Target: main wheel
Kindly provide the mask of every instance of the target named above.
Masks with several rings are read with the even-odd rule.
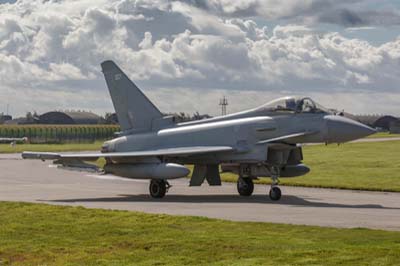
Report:
[[[253,181],[251,178],[245,178],[239,177],[237,183],[237,187],[238,193],[242,196],[251,196],[254,190],[254,186]]]
[[[158,180],[152,179],[149,186],[150,195],[154,198],[162,198],[165,196],[167,189],[166,182],[163,180]]]
[[[279,187],[272,187],[270,190],[269,195],[270,199],[274,201],[278,201],[281,197],[281,191]]]

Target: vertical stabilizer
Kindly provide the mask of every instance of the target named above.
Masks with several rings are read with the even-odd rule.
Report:
[[[142,130],[151,130],[153,120],[160,118],[164,115],[160,112],[156,107],[124,73],[113,61],[104,61],[101,65],[112,100],[121,128],[124,131],[133,129]]]

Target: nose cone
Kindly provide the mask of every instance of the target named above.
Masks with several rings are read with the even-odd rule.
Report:
[[[346,118],[342,116],[329,115],[324,118],[327,126],[327,130],[326,141],[330,143],[341,143],[354,140],[368,136],[377,132],[375,130],[365,125],[353,120]]]

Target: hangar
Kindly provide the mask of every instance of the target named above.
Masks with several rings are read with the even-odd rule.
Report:
[[[51,111],[53,112],[48,112],[43,114],[39,116],[39,123],[42,124],[97,124],[101,121],[101,117],[93,113],[84,111]]]
[[[390,133],[395,134],[400,134],[400,119],[397,121],[395,121],[390,124]]]
[[[392,123],[396,123],[400,121],[400,119],[393,116],[387,115],[379,116],[381,115],[366,115],[364,116],[355,116],[355,120],[357,120],[362,123],[374,128],[380,128],[384,130],[389,131]]]

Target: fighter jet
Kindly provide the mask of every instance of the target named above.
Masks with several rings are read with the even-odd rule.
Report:
[[[39,152],[22,152],[22,158],[30,159],[53,160],[56,165],[78,167],[88,166],[87,161],[94,161],[101,157],[105,159],[104,172],[131,179],[150,179],[149,192],[153,198],[163,198],[170,187],[168,179],[187,177],[191,172],[186,165],[194,165],[189,184],[193,186],[200,186],[206,179],[209,185],[221,186],[220,169],[238,174],[237,189],[240,196],[250,196],[253,192],[255,179],[269,176],[272,180],[269,192],[270,199],[275,201],[281,198],[281,191],[278,186],[280,178],[302,176],[311,170],[303,163],[302,143],[341,143],[354,140],[375,133],[375,130],[358,122],[332,113],[308,97],[284,97],[250,110],[218,117],[195,121],[179,123],[173,116],[164,116],[160,111],[124,73],[113,61],[105,61],[101,65],[117,116],[122,130],[115,139],[104,142],[100,152],[83,154],[79,153],[66,154]]]

